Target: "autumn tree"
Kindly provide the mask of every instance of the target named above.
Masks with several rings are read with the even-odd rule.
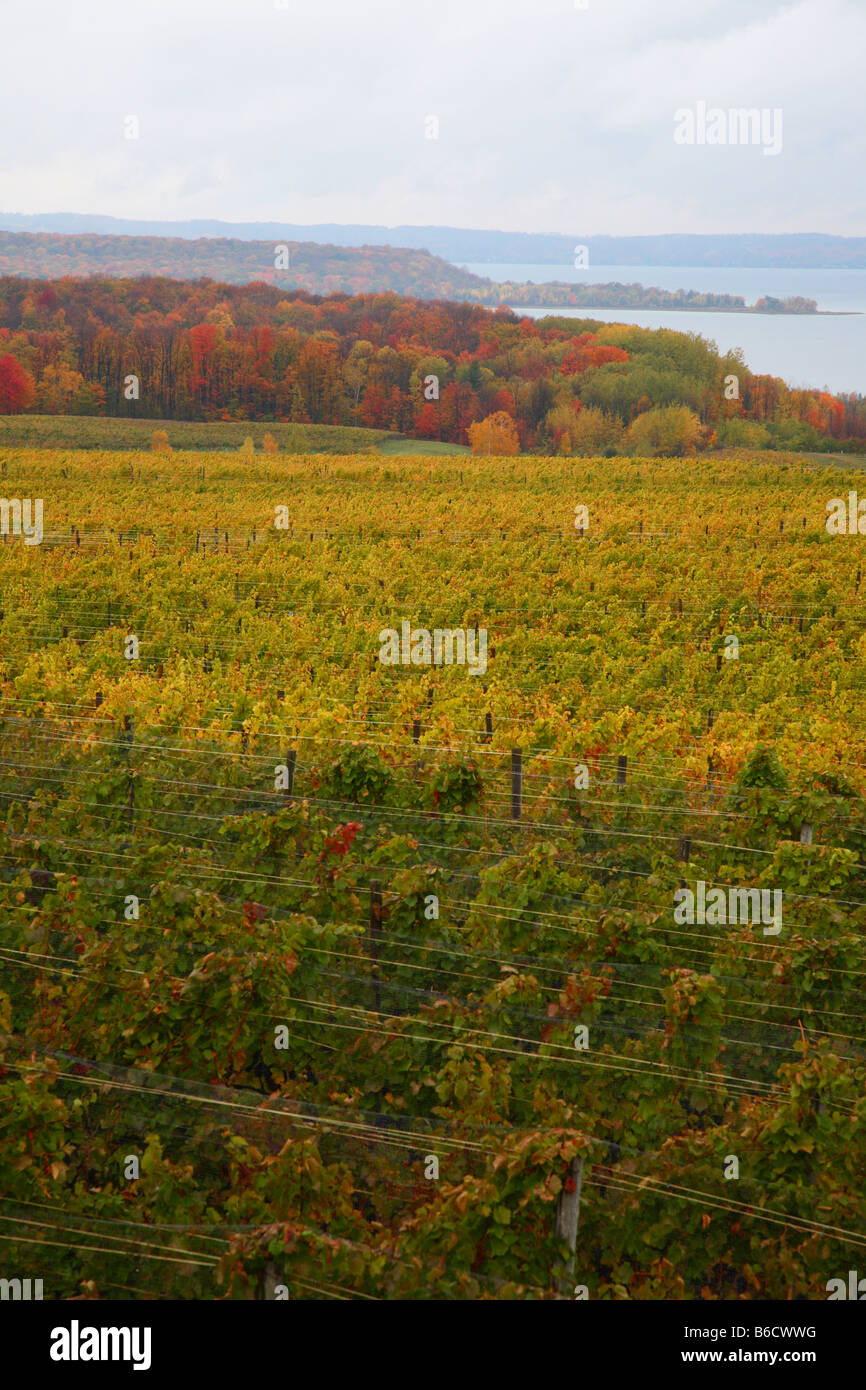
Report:
[[[519,440],[513,419],[503,411],[487,416],[484,420],[470,424],[468,428],[468,435],[473,454],[482,455],[513,456],[519,453]]]
[[[312,423],[339,423],[343,393],[343,381],[339,365],[339,350],[337,341],[331,337],[310,337],[304,343],[298,358],[296,385],[301,409]]]
[[[372,343],[364,339],[359,339],[353,343],[343,366],[343,377],[351,395],[353,409],[357,414],[361,392],[366,382],[371,358],[375,350]]]
[[[153,432],[151,439],[151,449],[155,452],[173,452],[169,443],[167,432],[161,429]]]
[[[83,375],[61,363],[49,364],[44,369],[38,385],[37,400],[40,411],[47,414],[71,413],[75,400],[81,396],[85,383]]]
[[[32,376],[10,353],[0,357],[0,414],[12,414],[28,409],[33,403],[35,395],[35,384]]]
[[[670,406],[648,410],[638,416],[628,428],[626,438],[634,454],[641,456],[666,456],[675,457],[694,453],[701,436],[701,424],[698,416],[686,406]]]
[[[604,453],[608,449],[622,447],[623,429],[617,418],[595,407],[586,407],[576,414],[569,409],[566,414],[562,407],[557,407],[547,415],[545,422],[551,435],[556,438],[557,429],[568,434],[569,448],[559,450],[577,456],[591,456]]]
[[[466,443],[468,426],[481,417],[482,413],[478,396],[467,382],[452,382],[445,389],[441,397],[441,421],[442,437],[458,443]]]
[[[268,431],[264,436],[262,443],[263,452],[268,453],[279,453],[279,446],[273,435]]]

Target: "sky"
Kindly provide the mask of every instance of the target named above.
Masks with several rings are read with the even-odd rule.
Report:
[[[23,213],[74,212],[133,218],[439,225],[588,235],[681,232],[866,232],[866,0],[393,0],[15,0],[0,0],[0,211]],[[677,112],[696,111],[701,101],[708,108],[781,110],[781,151],[768,156],[759,145],[676,143]]]

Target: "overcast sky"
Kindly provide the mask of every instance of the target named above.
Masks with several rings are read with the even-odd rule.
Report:
[[[82,212],[141,218],[410,223],[588,234],[735,231],[817,231],[863,235],[866,194],[866,0],[587,0],[456,0],[32,0],[0,0],[0,211],[25,213]],[[782,108],[783,151],[768,158],[759,146],[679,146],[673,139],[675,110],[709,106]],[[138,140],[124,138],[124,118],[134,114],[141,124]],[[428,116],[439,118],[438,139],[424,138]]]

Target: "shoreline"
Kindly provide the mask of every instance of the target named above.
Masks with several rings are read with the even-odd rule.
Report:
[[[630,305],[612,304],[578,305],[572,304],[551,305],[539,304],[515,304],[503,301],[507,307],[517,312],[522,309],[548,310],[552,314],[561,309],[583,309],[590,318],[593,310],[603,310],[684,313],[694,312],[699,313],[752,315],[780,319],[799,317],[811,318],[833,316],[862,316],[864,311],[803,311],[777,312],[757,309],[752,306],[739,307],[682,305],[672,306],[649,304]],[[498,307],[492,304],[484,304],[483,307]]]

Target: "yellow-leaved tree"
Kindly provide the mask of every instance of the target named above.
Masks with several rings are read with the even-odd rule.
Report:
[[[702,431],[699,417],[686,406],[669,406],[648,410],[636,417],[627,430],[626,438],[634,453],[639,456],[678,456],[694,454],[701,439]]]
[[[497,411],[481,421],[470,424],[468,428],[468,435],[473,455],[494,455],[511,456],[519,453],[519,440],[514,421],[506,411]]]

